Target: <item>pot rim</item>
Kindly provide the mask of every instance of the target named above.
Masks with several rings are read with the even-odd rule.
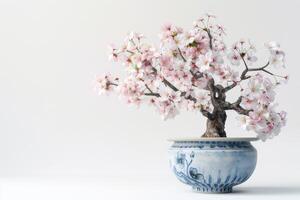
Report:
[[[177,137],[175,138],[169,138],[168,141],[173,142],[186,142],[203,141],[220,141],[224,142],[239,141],[245,141],[249,142],[252,141],[256,141],[260,139],[257,137],[222,137],[210,138],[192,137]]]

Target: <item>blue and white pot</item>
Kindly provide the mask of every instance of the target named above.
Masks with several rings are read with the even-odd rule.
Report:
[[[185,184],[192,186],[193,190],[201,192],[214,193],[227,193],[232,192],[232,187],[246,181],[252,174],[255,168],[257,159],[257,152],[250,142],[258,139],[256,138],[202,138],[198,139],[177,139],[171,140],[173,143],[169,150],[170,164],[172,170],[178,179]]]

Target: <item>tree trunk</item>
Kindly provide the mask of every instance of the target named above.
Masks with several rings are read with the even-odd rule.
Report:
[[[219,110],[214,110],[212,114],[212,117],[207,119],[207,123],[206,132],[201,136],[204,137],[226,137],[225,127],[225,123],[227,116],[225,111],[223,110],[217,109]]]

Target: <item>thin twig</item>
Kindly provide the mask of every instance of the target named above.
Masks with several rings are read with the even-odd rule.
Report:
[[[182,52],[179,47],[177,48],[180,56],[185,63],[187,61],[185,57],[183,56]]]
[[[210,30],[207,28],[202,29],[206,32],[207,32],[209,39],[209,44],[211,51],[213,49],[212,38],[213,40]]]
[[[162,96],[158,93],[144,93],[145,96],[152,96],[159,97]]]

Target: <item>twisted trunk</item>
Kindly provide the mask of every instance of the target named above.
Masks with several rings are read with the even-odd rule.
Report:
[[[226,103],[226,92],[223,86],[221,85],[215,85],[213,79],[210,79],[207,87],[210,92],[211,101],[214,108],[212,113],[206,112],[201,111],[203,115],[205,115],[207,118],[206,132],[201,136],[203,137],[226,137],[225,126],[225,124],[227,116],[225,111],[227,106]]]
[[[226,137],[225,126],[225,124],[227,116],[225,111],[221,109],[217,109],[212,113],[213,117],[209,118],[207,118],[206,129],[205,133],[201,136],[204,137]]]

